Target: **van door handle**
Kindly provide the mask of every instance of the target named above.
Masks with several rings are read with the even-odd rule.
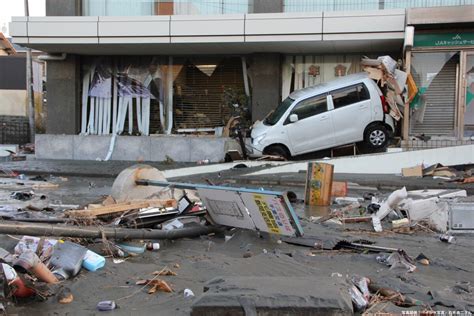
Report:
[[[325,116],[321,116],[320,119],[321,121],[326,120],[330,117],[327,115],[323,115]]]
[[[361,109],[363,109],[367,108],[367,105],[366,104],[363,104],[359,105],[360,110]]]

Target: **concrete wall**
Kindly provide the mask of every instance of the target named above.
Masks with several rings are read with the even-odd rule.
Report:
[[[46,0],[46,16],[78,16],[82,14],[81,9],[81,0]]]
[[[252,93],[252,120],[262,119],[267,115],[269,111],[274,109],[280,102],[280,79],[281,77],[280,54],[274,53],[270,54],[254,54],[252,57],[251,71]]]
[[[111,160],[118,160],[143,161],[163,161],[167,159],[167,156],[176,161],[183,162],[194,162],[199,160],[208,159],[215,163],[224,160],[224,147],[225,143],[230,138],[216,137],[195,137],[177,136],[143,136],[139,137],[133,136],[119,136],[116,141],[115,148]],[[77,135],[61,135],[39,134],[36,137],[35,154],[37,159],[58,159],[91,160],[104,159],[108,152],[111,136],[99,136],[91,135],[87,136]]]
[[[274,13],[283,12],[283,0],[254,0],[254,8],[253,13]]]
[[[75,134],[79,132],[80,121],[79,92],[80,72],[79,57],[68,55],[67,59],[63,61],[47,61],[47,101],[46,132],[53,134]]]

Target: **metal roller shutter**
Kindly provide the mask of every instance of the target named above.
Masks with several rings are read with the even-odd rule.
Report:
[[[426,92],[426,106],[423,123],[416,122],[412,128],[412,134],[423,134],[432,136],[441,135],[453,135],[455,126],[456,104],[456,69],[458,61],[457,55],[450,59],[432,81]]]
[[[200,69],[190,62],[186,63],[174,83],[174,106],[175,128],[208,128],[225,125],[231,113],[229,107],[223,102],[223,93],[225,88],[232,88],[240,93],[244,93],[244,87],[241,62],[239,58],[222,59],[210,76],[206,75]]]

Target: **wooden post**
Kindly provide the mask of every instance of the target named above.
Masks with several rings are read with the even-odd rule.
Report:
[[[322,163],[317,163],[309,162],[308,165],[306,180],[305,197],[305,204],[308,205],[326,206],[330,205],[331,201],[331,197],[333,178],[333,174],[334,166],[330,164]]]
[[[409,102],[405,102],[404,107],[403,116],[402,133],[402,137],[403,141],[408,142],[409,138],[409,134],[410,112],[410,106]],[[408,76],[411,72],[411,50],[407,50],[405,53],[405,72],[406,72]]]

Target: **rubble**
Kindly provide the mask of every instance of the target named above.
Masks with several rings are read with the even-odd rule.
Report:
[[[283,189],[293,189],[291,203],[287,192],[247,187],[229,187],[210,177],[201,182],[173,182],[163,178],[147,178],[142,175],[133,180],[121,178],[122,184],[114,186],[115,195],[101,194],[99,199],[83,201],[58,201],[49,198],[47,190],[61,190],[61,186],[38,191],[30,201],[20,201],[15,203],[31,202],[31,213],[46,213],[43,209],[52,205],[79,205],[76,209],[65,207],[48,211],[48,219],[60,220],[55,224],[41,223],[46,217],[29,217],[34,222],[0,221],[0,234],[13,235],[15,243],[0,250],[3,271],[10,295],[2,301],[8,310],[15,305],[22,306],[18,299],[41,300],[36,306],[55,304],[74,309],[93,298],[87,310],[109,311],[119,307],[128,313],[130,304],[147,304],[147,293],[152,294],[161,311],[170,314],[177,311],[195,314],[230,312],[245,309],[250,312],[292,310],[303,310],[324,313],[360,313],[397,308],[401,311],[435,309],[446,305],[468,311],[474,309],[468,303],[472,290],[469,285],[455,284],[460,280],[470,278],[471,271],[469,237],[454,235],[467,232],[468,216],[472,211],[468,189],[409,190],[401,186],[397,191],[357,189],[355,184],[331,179],[331,183],[341,183],[341,194],[331,194],[328,206],[312,208],[304,205],[302,189],[291,187]],[[135,177],[140,168],[130,168],[127,177]],[[20,212],[11,209],[11,219],[18,218]],[[157,172],[144,166],[147,176]],[[378,220],[381,229],[374,230],[373,224]],[[89,190],[93,192],[101,188],[98,184]],[[48,196],[45,200],[39,200],[39,194]],[[46,182],[39,178],[30,181]]]

